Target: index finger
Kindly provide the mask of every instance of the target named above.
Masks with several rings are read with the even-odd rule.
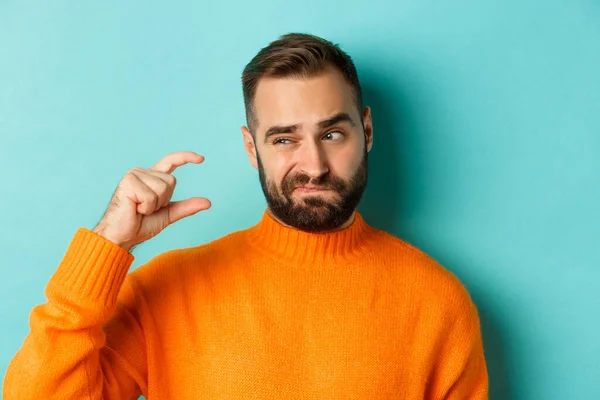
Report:
[[[204,161],[204,157],[196,153],[189,151],[182,151],[178,152],[170,153],[154,165],[151,169],[152,170],[169,174],[171,173],[178,167],[188,163],[193,163],[198,164]]]

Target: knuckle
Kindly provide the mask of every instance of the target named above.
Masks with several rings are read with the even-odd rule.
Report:
[[[156,204],[157,200],[158,202],[159,195],[157,193],[153,192],[149,194],[148,199],[148,203],[151,204]]]
[[[164,194],[168,193],[170,187],[168,183],[164,182],[162,182],[161,181],[160,186],[158,189],[160,195],[164,195]]]
[[[136,179],[135,174],[137,171],[133,169],[131,169],[124,175],[123,180],[125,182],[131,182],[135,180]]]
[[[130,182],[135,179],[133,173],[127,173],[123,178],[122,182]]]

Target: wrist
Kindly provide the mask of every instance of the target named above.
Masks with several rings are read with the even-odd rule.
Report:
[[[117,239],[108,234],[105,230],[101,225],[97,225],[92,231],[98,235],[111,242],[122,248],[128,252],[130,252],[134,246],[126,242]]]

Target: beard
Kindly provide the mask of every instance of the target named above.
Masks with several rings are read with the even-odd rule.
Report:
[[[329,231],[340,227],[351,217],[363,194],[367,184],[368,160],[366,145],[361,162],[348,181],[328,173],[318,178],[314,179],[307,175],[302,173],[286,176],[279,188],[273,180],[267,178],[260,157],[257,152],[257,158],[260,183],[269,208],[275,217],[287,225],[303,231],[316,233]],[[329,201],[320,195],[305,195],[302,199],[296,200],[292,197],[294,189],[307,184],[315,185],[320,188],[334,191],[338,195]]]

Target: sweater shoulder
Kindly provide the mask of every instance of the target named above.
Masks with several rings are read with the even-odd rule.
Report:
[[[438,304],[444,308],[450,307],[462,310],[473,309],[474,305],[470,294],[464,284],[454,272],[441,264],[438,260],[415,245],[384,231],[378,231],[378,240],[375,241],[376,251],[381,254],[385,254],[387,258],[386,262],[388,273],[400,281],[411,286],[410,290],[420,294],[421,298],[425,301]]]
[[[415,245],[407,241],[382,230],[376,230],[377,233],[372,241],[374,248],[373,250],[380,254],[382,254],[389,258],[388,262],[393,266],[400,267],[410,265],[412,271],[418,272],[422,272],[423,269],[430,273],[441,273],[443,276],[451,272],[442,266],[434,257]]]

